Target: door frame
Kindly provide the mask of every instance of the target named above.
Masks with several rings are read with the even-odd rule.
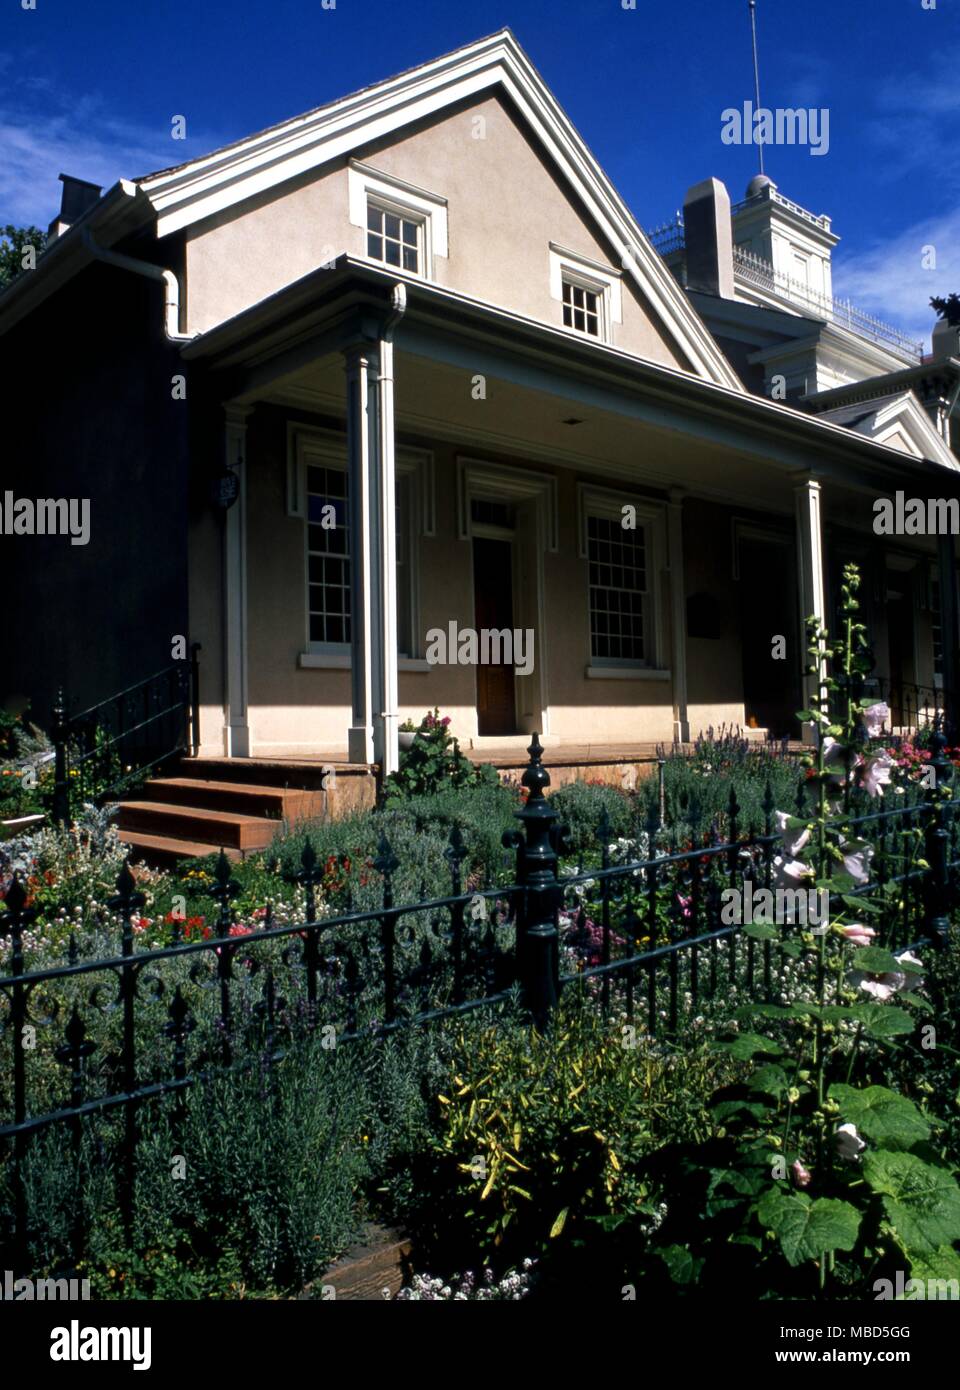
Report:
[[[472,545],[473,537],[495,529],[472,522],[473,499],[515,504],[532,504],[532,533],[528,546],[517,527],[508,532],[513,541],[512,560],[513,602],[516,615],[520,582],[529,582],[533,590],[534,668],[530,697],[531,713],[525,716],[519,687],[515,687],[516,726],[523,732],[550,734],[545,601],[544,556],[559,551],[557,485],[555,476],[516,466],[503,465],[474,457],[457,455],[457,498],[458,538],[470,545],[470,614],[474,622],[476,607]]]

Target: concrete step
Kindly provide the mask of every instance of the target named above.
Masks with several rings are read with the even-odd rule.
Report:
[[[194,777],[178,776],[152,779],[142,788],[142,798],[167,804],[221,810],[294,823],[303,819],[322,816],[327,808],[325,792],[222,780],[206,780]]]
[[[148,800],[121,802],[118,823],[120,830],[140,831],[174,840],[185,840],[246,851],[264,848],[269,845],[278,829],[278,820],[227,811],[193,807]]]
[[[153,867],[170,867],[178,860],[185,858],[199,858],[218,853],[222,847],[218,844],[186,840],[151,834],[142,831],[121,829],[119,835],[120,841],[130,847],[130,856],[135,862],[142,861]],[[236,862],[244,857],[242,851],[229,846],[222,846],[227,858]]]

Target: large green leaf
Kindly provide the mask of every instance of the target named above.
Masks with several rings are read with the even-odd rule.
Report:
[[[853,964],[856,969],[872,974],[892,974],[899,973],[908,975],[922,973],[921,967],[908,962],[899,961],[893,953],[879,947],[872,946],[859,949],[853,959]]]
[[[888,1004],[876,1003],[856,1005],[850,1012],[852,1017],[863,1025],[864,1030],[871,1038],[882,1039],[912,1033],[916,1025],[915,1021],[907,1011]]]
[[[785,1257],[791,1266],[797,1266],[807,1260],[820,1258],[827,1251],[853,1249],[858,1235],[860,1215],[852,1205],[840,1200],[825,1198],[813,1200],[803,1192],[787,1192],[776,1188],[769,1191],[757,1206],[758,1215],[763,1226],[776,1234]]]
[[[656,1251],[666,1265],[674,1283],[684,1285],[695,1283],[699,1275],[704,1260],[695,1258],[684,1246],[673,1245]]]
[[[906,1251],[910,1262],[911,1277],[925,1282],[947,1280],[960,1282],[960,1255],[953,1247],[944,1245],[931,1252],[918,1253],[911,1250]],[[928,1288],[927,1297],[931,1296]]]
[[[772,1063],[759,1067],[749,1078],[747,1084],[751,1090],[778,1098],[788,1087],[788,1079],[785,1071],[781,1066]]]
[[[733,1040],[718,1044],[738,1060],[748,1060],[758,1053],[773,1055],[781,1055],[783,1050],[775,1041],[764,1036],[752,1033],[743,1033]]]
[[[838,1103],[843,1120],[855,1125],[860,1133],[879,1144],[904,1149],[929,1137],[930,1127],[914,1103],[883,1086],[870,1086],[862,1089],[835,1083],[829,1090],[829,1097]]]
[[[866,1154],[863,1166],[863,1175],[869,1186],[881,1196],[888,1221],[894,1227],[899,1243],[904,1250],[919,1253],[931,1252],[960,1238],[960,1190],[950,1173],[927,1163],[913,1154],[880,1150]]]

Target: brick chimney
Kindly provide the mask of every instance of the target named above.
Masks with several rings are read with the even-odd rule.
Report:
[[[101,186],[61,173],[59,178],[63,186],[60,213],[50,224],[48,231],[48,241],[52,241],[61,235],[91,207],[99,200],[102,190]]]
[[[689,290],[703,292],[727,299],[734,299],[734,278],[730,197],[725,186],[720,180],[711,177],[691,187],[686,194],[683,213],[684,219],[686,258],[686,283]]]

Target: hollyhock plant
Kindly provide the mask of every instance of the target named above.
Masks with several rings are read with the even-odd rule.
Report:
[[[885,787],[890,785],[892,773],[897,764],[887,749],[882,749],[871,757],[862,761],[859,771],[860,785],[872,798],[882,794]]]

